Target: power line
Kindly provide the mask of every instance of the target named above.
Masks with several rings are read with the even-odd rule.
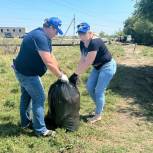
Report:
[[[70,1],[68,1],[64,0],[64,1],[54,0],[54,3],[56,1],[58,4],[67,8],[69,8],[73,10],[76,10],[78,12],[76,13],[81,13],[83,15],[88,15],[88,17],[93,18],[95,18],[95,16],[93,17],[94,14],[99,14],[100,12],[93,11],[93,9],[88,9],[86,6],[86,11],[82,9],[78,9],[78,7],[74,7],[74,4],[70,3]],[[112,12],[111,15],[114,14],[112,15],[119,13],[117,14],[129,13],[126,11],[127,12],[123,11],[125,12],[120,11],[118,12]],[[106,15],[110,14],[110,12],[104,12],[105,16]]]
[[[62,42],[67,33],[72,25],[73,23],[73,28],[74,32],[73,30],[73,36],[75,36],[75,25],[76,27],[75,23],[76,19],[75,18],[75,14],[69,25],[65,33],[64,34],[62,39],[61,40],[61,45],[62,43]]]
[[[83,15],[85,15],[85,14],[91,17],[92,16],[94,15],[92,14],[90,14],[90,13],[77,8],[72,6],[73,5],[70,5],[66,3],[63,2],[65,1],[61,1],[59,2],[58,0],[54,0],[54,2],[55,2],[62,6],[66,8],[69,8],[73,10],[73,11],[76,10],[78,14],[79,13]]]

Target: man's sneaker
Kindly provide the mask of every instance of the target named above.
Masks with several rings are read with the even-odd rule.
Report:
[[[35,135],[40,136],[46,137],[49,136],[55,137],[56,132],[51,130],[47,130],[45,133],[41,134],[38,135],[38,134]]]
[[[25,126],[21,126],[22,129],[31,129],[32,131],[33,127],[32,124],[32,120],[30,120],[30,122]]]
[[[87,119],[89,123],[94,123],[101,120],[101,115],[95,115],[95,116]]]

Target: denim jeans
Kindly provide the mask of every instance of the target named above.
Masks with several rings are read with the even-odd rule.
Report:
[[[47,129],[44,120],[44,108],[45,96],[44,89],[42,85],[41,80],[39,76],[27,76],[23,75],[14,69],[16,77],[19,82],[21,89],[20,107],[20,111],[21,125],[23,127],[29,124],[30,120],[31,100],[32,102],[32,109],[33,119],[32,117],[33,127],[34,129],[37,134],[41,134],[45,133]]]
[[[105,103],[105,91],[114,75],[116,72],[116,67],[117,69],[116,63],[114,59],[111,60],[111,61],[105,64],[98,70],[97,71],[94,67],[88,79],[87,84],[87,89],[89,93],[96,105],[96,114],[100,114],[104,111],[103,110]]]

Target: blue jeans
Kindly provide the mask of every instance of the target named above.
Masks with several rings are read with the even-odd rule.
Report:
[[[32,100],[32,109],[33,119],[32,119],[34,131],[38,134],[43,134],[47,129],[44,120],[44,108],[45,96],[44,89],[42,85],[41,80],[39,76],[27,76],[23,75],[14,69],[17,80],[18,80],[21,87],[21,93],[20,106],[20,110],[21,126],[24,127],[30,123],[30,118],[31,102]]]
[[[116,63],[114,59],[112,59],[112,60],[104,65],[98,70],[97,71],[94,67],[88,79],[87,84],[87,89],[89,93],[96,105],[96,114],[100,114],[104,111],[103,110],[105,103],[105,91],[114,75],[116,72],[116,67],[117,69]]]

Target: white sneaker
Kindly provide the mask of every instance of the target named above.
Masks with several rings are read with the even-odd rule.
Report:
[[[42,136],[47,137],[45,136],[50,136],[54,137],[56,133],[56,132],[51,130],[47,130],[45,133],[44,132]]]
[[[95,116],[87,119],[88,122],[90,123],[94,123],[101,120],[101,115],[97,114]]]

